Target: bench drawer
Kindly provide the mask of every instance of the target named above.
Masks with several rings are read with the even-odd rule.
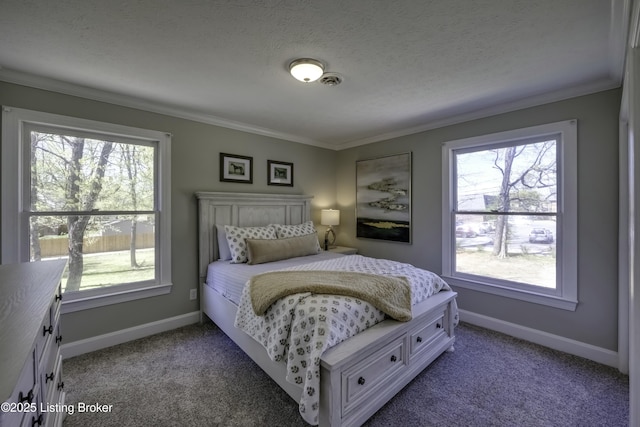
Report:
[[[406,356],[406,338],[403,336],[386,345],[378,351],[349,367],[344,370],[342,376],[342,406],[343,414],[348,413],[350,409],[357,406],[359,402],[370,397],[379,390],[382,385],[389,383],[384,381],[405,369],[407,365]]]

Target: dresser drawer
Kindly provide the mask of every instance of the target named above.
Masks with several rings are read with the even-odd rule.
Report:
[[[44,319],[38,331],[35,347],[36,351],[36,360],[39,362],[43,356],[45,348],[47,347],[53,336],[55,327],[54,318],[51,312],[51,306],[45,313]]]
[[[30,420],[33,413],[37,416],[39,391],[36,384],[38,384],[36,376],[37,374],[34,357],[36,353],[32,351],[22,370],[15,388],[7,402],[9,405],[9,411],[4,411],[0,412],[0,427],[10,426],[10,427],[22,425],[23,418]]]
[[[62,382],[62,359],[58,352],[54,352],[50,365],[50,369],[46,375],[42,375],[42,379],[41,383],[42,389],[42,404],[38,407],[42,410],[40,411],[42,426],[48,426],[55,425],[55,421],[61,409],[60,400],[63,383]]]
[[[52,312],[54,315],[54,317],[58,315],[60,311],[61,303],[63,297],[62,292],[62,284],[60,283],[57,288],[54,297],[52,307]]]
[[[46,400],[54,388],[55,388],[56,364],[59,354],[55,342],[51,341],[43,359],[41,364],[40,377],[40,383],[42,386],[42,394],[45,399]]]
[[[410,359],[421,355],[426,350],[434,347],[430,345],[433,341],[446,338],[446,332],[444,328],[444,321],[445,311],[443,311],[426,323],[418,328],[409,332],[410,348]]]
[[[347,414],[352,408],[357,407],[358,403],[371,396],[380,389],[381,386],[385,384],[385,380],[406,368],[406,337],[402,336],[382,348],[363,360],[357,362],[353,365],[345,369],[342,374],[342,407],[343,415]]]

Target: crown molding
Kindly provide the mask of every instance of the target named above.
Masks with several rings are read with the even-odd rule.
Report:
[[[518,100],[512,102],[504,103],[470,112],[462,112],[459,114],[454,114],[444,118],[428,120],[425,124],[393,132],[378,135],[358,140],[346,142],[337,149],[341,150],[388,140],[448,126],[484,118],[551,103],[621,87],[621,78],[619,79],[608,79],[569,88],[554,91],[537,96],[530,97]]]
[[[221,127],[331,150],[338,151],[418,133],[430,130],[518,110],[620,87],[622,77],[608,79],[597,82],[555,91],[545,94],[514,101],[470,112],[463,112],[446,117],[427,120],[424,124],[360,139],[331,144],[300,136],[277,131],[219,117],[126,95],[88,87],[4,68],[0,68],[0,80],[11,83],[117,105],[194,121]]]
[[[88,99],[170,116],[236,130],[283,140],[335,150],[334,146],[309,138],[282,132],[220,117],[143,99],[75,84],[0,67],[0,81],[16,84]]]

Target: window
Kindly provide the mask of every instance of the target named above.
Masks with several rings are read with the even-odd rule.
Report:
[[[68,267],[63,279],[63,306],[66,312],[170,292],[170,171],[169,167],[170,137],[164,133],[5,107],[3,115],[2,176],[2,262],[22,262],[60,258],[68,259]]]
[[[443,151],[444,182],[443,187],[443,274],[453,285],[575,311],[577,300],[577,170],[577,121],[568,121],[444,143]]]

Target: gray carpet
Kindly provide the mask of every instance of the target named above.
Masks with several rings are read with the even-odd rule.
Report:
[[[112,404],[111,413],[75,413],[66,417],[65,426],[305,426],[297,411],[297,404],[265,374],[227,337],[212,323],[194,325],[65,360],[63,367],[68,404]],[[383,426],[628,426],[628,378],[612,368],[463,323],[456,330],[457,339],[455,352],[443,354],[366,423],[366,427]]]

